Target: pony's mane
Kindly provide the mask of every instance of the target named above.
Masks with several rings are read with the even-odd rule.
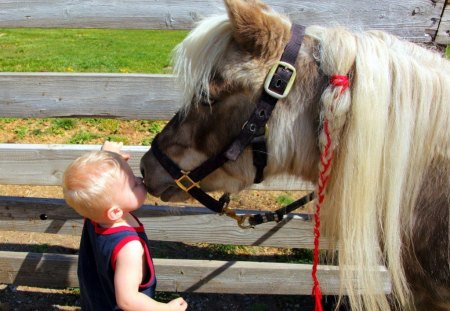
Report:
[[[340,264],[344,289],[348,292],[352,307],[357,310],[388,310],[390,304],[374,293],[381,282],[373,267],[385,264],[389,270],[397,303],[404,306],[407,302],[410,294],[406,279],[401,256],[405,241],[411,240],[414,219],[411,218],[425,175],[435,161],[442,161],[441,166],[448,167],[450,132],[449,124],[450,106],[450,63],[437,54],[379,31],[351,33],[341,28],[328,29],[320,27],[309,27],[306,33],[315,38],[320,48],[320,67],[326,75],[343,74],[351,76],[351,87],[338,99],[340,90],[326,90],[322,96],[321,115],[330,120],[336,154],[331,170],[323,212],[324,233],[338,242]],[[356,277],[370,295],[360,295],[352,288],[350,280]]]
[[[192,104],[197,104],[200,98],[202,93],[207,96],[209,95],[209,81],[214,72],[214,67],[217,62],[224,53],[231,38],[231,24],[226,14],[207,18],[200,22],[194,29],[175,49],[173,55],[174,72],[176,75],[181,86],[184,91],[183,101],[181,111],[186,112]]]

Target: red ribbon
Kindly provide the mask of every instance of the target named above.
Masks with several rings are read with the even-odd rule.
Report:
[[[332,143],[331,134],[330,135],[328,120],[324,120],[323,128],[327,141],[320,159],[322,166],[319,176],[318,193],[317,192],[318,198],[316,204],[316,210],[314,216],[315,223],[314,228],[314,241],[313,262],[312,271],[313,285],[312,294],[315,300],[315,311],[323,311],[322,302],[322,294],[319,281],[317,277],[317,270],[319,262],[319,250],[320,228],[320,212],[321,206],[325,198],[325,189],[329,179],[329,172],[334,155],[334,151],[329,155]]]
[[[349,80],[347,76],[345,75],[333,75],[332,77],[331,75],[330,83],[334,86],[341,86],[342,88],[340,92],[341,95],[349,86]]]

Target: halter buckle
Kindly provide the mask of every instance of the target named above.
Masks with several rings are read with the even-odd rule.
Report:
[[[229,217],[235,219],[238,225],[241,229],[249,229],[254,228],[248,221],[251,215],[240,215],[238,216],[235,211],[236,210],[231,209],[227,206],[226,206],[223,211],[224,214]],[[247,222],[248,224],[246,225],[245,223]]]
[[[292,87],[296,77],[296,69],[290,64],[286,62],[280,61],[279,61],[273,65],[267,76],[264,84],[264,88],[267,93],[271,96],[278,99],[282,99],[286,97],[289,93]],[[270,89],[270,85],[274,76],[276,72],[279,67],[283,67],[283,68],[292,72],[291,76],[282,94],[275,92]]]
[[[197,182],[195,182],[187,175],[191,172],[188,172],[181,170],[181,172],[183,175],[179,178],[175,180],[175,182],[178,186],[180,188],[184,191],[187,192],[193,188],[194,187],[198,187],[199,189],[199,183]]]

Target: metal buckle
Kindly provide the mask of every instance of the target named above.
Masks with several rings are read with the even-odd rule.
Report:
[[[194,187],[198,187],[199,189],[199,185],[198,182],[195,182],[187,175],[191,172],[186,172],[182,170],[181,171],[183,174],[184,175],[177,179],[176,178],[175,182],[183,191],[187,192],[193,188]]]
[[[238,216],[235,211],[227,206],[224,207],[223,213],[227,216],[234,219],[237,223],[240,228],[243,229],[250,229],[254,228],[248,221],[251,215],[240,215]]]
[[[291,64],[281,61],[279,61],[273,65],[267,76],[264,84],[264,88],[267,93],[273,97],[279,99],[285,98],[289,93],[292,86],[295,80],[296,76],[296,70]],[[269,88],[271,82],[276,71],[280,66],[291,71],[293,73],[292,74],[282,95],[273,91]]]

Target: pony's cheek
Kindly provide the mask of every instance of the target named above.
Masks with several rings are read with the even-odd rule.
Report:
[[[203,153],[193,148],[184,149],[182,153],[180,152],[176,154],[171,153],[171,147],[168,150],[168,155],[182,170],[187,171],[191,171],[200,166],[203,162],[207,160],[207,156]]]

